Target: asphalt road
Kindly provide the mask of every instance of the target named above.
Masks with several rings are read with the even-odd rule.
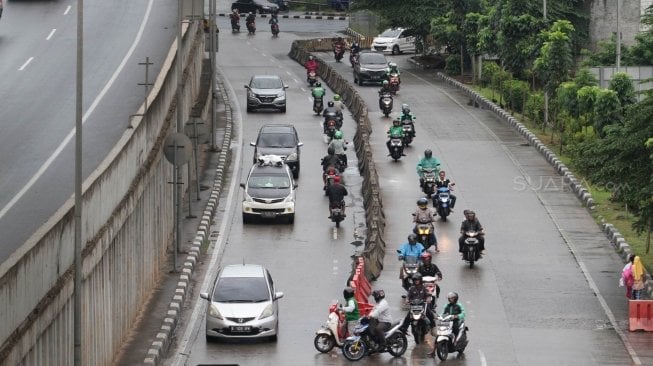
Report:
[[[470,343],[463,357],[449,356],[448,365],[624,365],[653,363],[650,340],[644,333],[627,333],[627,310],[622,289],[616,286],[622,264],[589,214],[543,158],[518,135],[488,111],[470,107],[464,94],[435,80],[432,73],[413,69],[403,56],[391,57],[402,67],[402,89],[395,101],[395,110],[406,101],[417,116],[417,139],[398,164],[386,157],[385,132],[391,122],[377,111],[376,87],[358,87],[370,107],[374,131],[371,140],[383,189],[384,210],[387,217],[386,240],[388,247],[383,273],[373,287],[385,289],[395,318],[403,317],[398,261],[392,253],[405,239],[412,227],[410,214],[420,193],[414,168],[423,150],[429,147],[443,162],[443,167],[455,182],[458,201],[452,220],[436,224],[441,250],[434,259],[444,274],[442,292],[457,291],[467,310]],[[321,140],[318,119],[311,116],[308,92],[303,90],[303,68],[285,56],[294,35],[282,33],[281,38],[270,40],[261,33],[249,37],[241,33],[221,38],[222,51],[218,62],[238,98],[243,141],[237,147],[235,176],[242,180],[250,164],[252,151],[248,144],[262,123],[295,123],[303,142],[302,175],[299,180],[298,215],[294,226],[261,224],[243,226],[240,219],[241,192],[231,192],[221,200],[225,219],[219,239],[214,244],[206,279],[200,279],[199,289],[205,292],[220,265],[250,261],[268,266],[279,289],[286,294],[280,301],[281,316],[279,340],[275,343],[206,343],[204,336],[204,303],[196,302],[178,331],[177,342],[165,365],[234,364],[245,365],[349,365],[338,351],[321,355],[311,346],[315,331],[326,318],[328,302],[339,298],[349,267],[358,220],[346,220],[334,241],[332,227],[326,218],[326,199],[321,196],[318,161],[326,146]],[[288,114],[245,114],[243,85],[252,73],[273,72],[284,76],[290,85]],[[457,254],[458,230],[464,208],[475,209],[487,232],[487,255],[471,270]],[[403,358],[395,359],[386,354],[365,358],[360,365],[384,364],[419,365],[435,363],[426,358],[429,346],[416,346],[410,338],[409,349]],[[337,64],[335,68],[351,79],[351,70],[348,64]],[[351,136],[351,121],[346,122],[346,136]],[[331,60],[331,55],[321,54],[324,59]],[[444,297],[438,301],[440,312]]]
[[[0,258],[2,263],[73,194],[76,67],[76,2],[62,1],[5,1],[3,16],[0,22],[0,74],[2,78],[0,89],[3,111],[0,124]],[[115,144],[129,124],[130,119],[144,99],[145,89],[137,83],[145,83],[145,69],[141,64],[147,56],[152,64],[149,69],[150,83],[159,70],[176,34],[176,0],[149,0],[121,2],[119,6],[112,2],[92,0],[84,2],[84,92],[83,101],[84,123],[84,177],[94,170]]]

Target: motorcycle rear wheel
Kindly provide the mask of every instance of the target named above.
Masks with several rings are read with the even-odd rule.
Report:
[[[445,361],[447,359],[448,355],[448,346],[447,342],[442,341],[437,344],[436,352],[437,356],[441,361]]]
[[[333,336],[325,334],[317,334],[314,339],[314,345],[317,350],[322,353],[327,353],[331,351],[335,346],[335,340]]]
[[[400,357],[406,352],[407,348],[407,344],[408,342],[406,337],[402,332],[397,332],[387,340],[388,345],[387,346],[388,351],[392,356],[396,357]]]
[[[343,355],[350,361],[358,361],[362,359],[366,355],[367,351],[367,345],[360,339],[354,341],[350,340],[345,341],[342,348]]]

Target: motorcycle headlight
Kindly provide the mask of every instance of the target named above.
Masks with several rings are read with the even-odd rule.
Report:
[[[211,304],[210,306],[209,304],[209,311],[208,313],[210,317],[222,320],[223,319],[224,319],[215,305]]]
[[[259,319],[264,319],[273,315],[274,314],[273,309],[273,304],[269,304],[263,311],[259,317]]]

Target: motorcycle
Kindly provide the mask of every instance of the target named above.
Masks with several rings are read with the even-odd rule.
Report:
[[[319,115],[322,113],[323,107],[323,97],[314,97],[313,104],[313,111],[317,114],[315,115]]]
[[[396,95],[399,90],[400,81],[399,76],[399,75],[395,73],[393,73],[389,75],[389,86],[391,91],[393,95]]]
[[[342,59],[344,55],[344,48],[342,45],[338,44],[334,46],[334,57],[336,61],[337,62],[341,62]]]
[[[453,315],[448,315],[444,317],[440,316],[436,317],[436,335],[435,339],[436,345],[436,353],[438,358],[442,361],[446,360],[450,352],[458,352],[459,355],[463,353],[468,343],[466,333],[469,329],[465,326],[464,321],[460,321],[459,326],[459,335],[454,340],[453,325]]]
[[[231,24],[233,34],[240,31],[240,26],[239,22],[232,21]]]
[[[348,337],[345,316],[344,312],[340,309],[337,301],[330,305],[329,310],[329,314],[327,320],[317,332],[314,341],[314,345],[317,350],[322,353],[328,353],[335,347],[342,347],[346,338]]]
[[[335,223],[337,229],[339,226],[341,221],[345,220],[345,215],[343,211],[344,206],[344,202],[340,202],[340,203],[332,205],[330,208],[330,211],[331,221]]]
[[[427,302],[421,299],[414,299],[410,301],[410,306],[409,310],[411,314],[411,333],[413,334],[416,345],[424,342],[426,334],[428,334],[431,327],[425,312],[431,311],[428,306]]]
[[[272,24],[271,25],[271,32],[273,36],[274,37],[278,37],[279,31],[279,27],[278,23],[274,23]]]
[[[447,221],[447,217],[450,213],[450,189],[447,187],[441,187],[437,189],[437,194],[433,195],[433,205],[436,209],[439,216],[441,217],[442,221]]]
[[[346,339],[343,345],[342,350],[343,354],[348,361],[358,361],[367,355],[375,353],[382,353],[387,352],[396,357],[401,357],[405,352],[407,348],[407,339],[405,334],[399,330],[401,326],[401,321],[397,321],[392,324],[391,329],[385,332],[385,337],[386,343],[385,348],[380,349],[371,336],[369,326],[369,319],[366,317],[362,317],[359,324],[354,330],[354,334]]]
[[[414,136],[414,132],[413,119],[409,117],[404,117],[402,120],[402,126],[404,133],[404,145],[407,146],[412,143]]]
[[[419,265],[419,261],[417,257],[413,256],[409,256],[401,258],[403,261],[402,267],[401,274],[400,278],[402,279],[402,286],[406,292],[410,288],[412,277],[417,271]],[[397,249],[397,253],[401,255],[401,251]]]
[[[426,289],[428,294],[431,298],[432,309],[436,309],[436,303],[437,295],[439,292],[439,287],[438,282],[442,279],[434,276],[423,276],[422,279],[423,284]]]
[[[358,62],[359,57],[359,53],[357,52],[351,52],[349,58],[350,63],[353,68]]]
[[[481,258],[479,248],[479,241],[477,237],[480,233],[476,231],[468,231],[464,233],[465,237],[463,248],[463,260],[468,262],[471,269],[475,262]]]
[[[317,75],[315,70],[308,70],[307,73],[307,81],[309,84],[312,88],[317,81]]]
[[[342,118],[340,115],[334,112],[330,111],[329,111],[324,114],[324,116],[325,122],[331,119],[335,120],[336,122],[336,129],[341,129],[343,123]]]
[[[386,118],[387,118],[392,111],[393,105],[393,98],[391,93],[385,93],[381,95],[380,99],[380,103],[381,109]]]
[[[323,173],[325,177],[324,183],[325,196],[327,195],[326,190],[326,188],[332,184],[335,179],[335,177],[339,175],[337,167],[336,168],[336,169],[332,171],[327,170],[327,171]]]
[[[391,149],[390,151],[390,155],[394,161],[398,161],[403,155],[404,146],[403,145],[403,141],[401,137],[392,137],[391,135],[390,140],[390,145]]]
[[[433,232],[433,225],[431,221],[423,222],[420,220],[416,222],[416,227],[417,241],[423,245],[426,251],[432,246],[437,246],[435,240],[435,236]]]
[[[436,180],[436,176],[440,169],[432,168],[422,168],[423,176],[423,184],[422,188],[423,192],[427,197],[431,197],[435,192]]]
[[[249,35],[250,34],[255,34],[256,28],[256,26],[255,21],[250,21],[246,23],[246,27],[247,27]]]

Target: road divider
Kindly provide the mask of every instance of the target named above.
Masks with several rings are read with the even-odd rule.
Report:
[[[649,331],[653,331],[653,300],[629,300],[629,330],[632,331],[640,330]]]

